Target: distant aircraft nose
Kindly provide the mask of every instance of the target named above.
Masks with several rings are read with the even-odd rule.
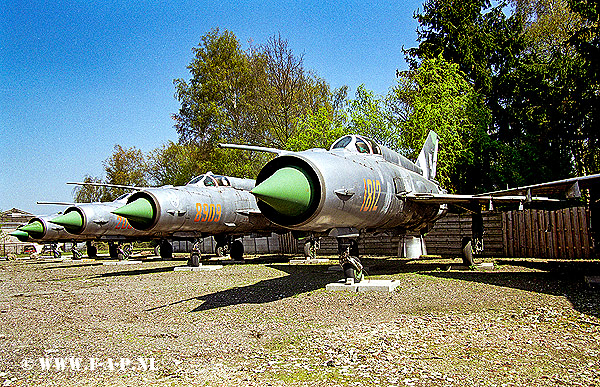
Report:
[[[80,213],[76,211],[72,211],[62,215],[50,220],[50,222],[63,226],[67,231],[72,230],[80,230],[83,226],[83,218]]]

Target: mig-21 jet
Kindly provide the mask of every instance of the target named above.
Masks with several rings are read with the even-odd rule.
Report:
[[[72,204],[68,207],[58,216],[51,218],[49,222],[63,227],[70,234],[91,240],[108,242],[110,258],[121,260],[130,258],[132,251],[132,245],[128,243],[138,240],[150,240],[148,233],[139,231],[130,226],[126,218],[112,214],[112,211],[126,204],[128,197],[132,194],[128,193],[120,196],[113,201],[107,202],[80,203]],[[97,249],[88,241],[87,252],[89,257],[96,257]],[[38,204],[66,204],[51,202],[38,202]],[[162,258],[170,258],[170,255],[166,255]]]
[[[57,245],[59,243],[72,243],[72,247],[73,257],[77,259],[81,259],[81,254],[76,248],[77,242],[84,242],[88,243],[88,250],[91,245],[91,239],[86,236],[69,234],[63,227],[49,222],[55,217],[60,215],[60,213],[44,216],[37,216],[33,218],[25,225],[19,227],[14,231],[8,234],[17,238],[23,242],[33,242],[46,245],[50,245],[52,253],[55,258],[59,258],[62,254]]]
[[[276,153],[277,157],[268,162],[258,174],[255,187],[250,192],[258,198],[258,209],[272,222],[289,229],[305,233],[309,238],[309,243],[315,244],[320,236],[328,235],[337,238],[340,263],[347,278],[352,278],[357,282],[363,278],[363,269],[358,252],[358,237],[366,233],[386,232],[393,235],[415,235],[407,239],[408,243],[424,246],[423,235],[431,229],[436,221],[446,214],[449,203],[470,209],[475,213],[473,235],[477,243],[483,235],[483,224],[480,210],[483,203],[490,206],[497,202],[527,203],[538,200],[553,200],[537,196],[561,190],[576,196],[581,189],[600,179],[600,175],[596,175],[477,195],[451,195],[435,180],[437,163],[438,137],[434,132],[430,132],[417,160],[413,162],[396,152],[368,138],[358,135],[347,135],[335,141],[329,150],[313,149],[297,152],[248,145],[220,144],[221,147]],[[473,241],[465,241],[464,246],[464,261],[472,266]],[[420,250],[412,246],[406,250]]]
[[[238,238],[244,234],[267,233],[284,229],[275,226],[263,216],[258,209],[255,197],[249,192],[255,185],[255,180],[215,175],[209,172],[193,179],[184,186],[165,186],[153,188],[136,189],[127,199],[127,204],[113,210],[113,214],[126,218],[133,228],[157,238],[190,239],[194,240],[212,235],[217,243],[217,254],[222,256],[229,253],[232,259],[241,260],[243,256],[243,244]],[[189,265],[198,266],[201,255],[196,243],[190,256]],[[80,183],[85,184],[99,185],[96,183]]]

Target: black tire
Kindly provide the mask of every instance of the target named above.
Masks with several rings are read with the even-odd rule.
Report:
[[[120,250],[117,254],[117,259],[120,261],[124,260],[124,256],[122,252],[121,254]]]
[[[192,267],[199,267],[200,265],[200,254],[196,253],[192,253],[188,261],[188,265]]]
[[[218,245],[216,248],[215,252],[218,257],[224,257],[228,255],[229,253],[228,249],[229,250],[227,245]]]
[[[167,241],[163,241],[160,245],[160,255],[162,259],[172,259],[173,255],[173,248],[171,244]]]
[[[118,251],[117,246],[109,244],[109,254],[111,259],[118,259]]]
[[[97,258],[97,247],[95,246],[88,246],[87,249],[87,254],[88,258]]]
[[[464,265],[469,267],[475,265],[473,258],[472,240],[470,238],[464,237],[462,243],[462,251],[463,257],[462,255]]]
[[[361,272],[357,271],[355,267],[351,264],[346,262],[343,266],[343,270],[344,272],[345,278],[350,278],[354,279],[354,283],[358,283],[362,280],[363,274],[361,270]]]
[[[239,240],[234,240],[231,245],[230,252],[230,258],[237,261],[241,261],[243,258],[243,254],[244,250],[243,243]]]

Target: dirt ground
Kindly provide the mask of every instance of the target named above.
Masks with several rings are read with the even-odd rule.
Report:
[[[175,272],[172,268],[186,264],[184,260],[163,261],[148,260],[136,265],[106,266],[100,261],[54,261],[49,259],[0,261],[0,384],[4,386],[139,385],[181,386],[444,386],[600,386],[600,289],[589,288],[583,277],[600,275],[600,263],[591,261],[554,261],[531,259],[482,259],[496,264],[494,271],[448,270],[448,265],[461,260],[410,261],[381,257],[363,259],[372,278],[400,280],[400,287],[392,293],[327,292],[324,285],[339,280],[342,273],[329,270],[335,261],[318,265],[289,265],[286,257],[256,256],[242,264],[226,265],[221,270],[201,272]]]

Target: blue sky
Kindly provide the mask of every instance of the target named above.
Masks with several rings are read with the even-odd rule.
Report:
[[[199,44],[201,37],[215,27],[232,31],[245,48],[265,43],[270,36],[281,34],[295,54],[304,56],[304,65],[335,87],[348,85],[351,97],[361,83],[378,94],[385,94],[395,81],[395,70],[407,68],[401,49],[415,46],[417,22],[413,18],[414,11],[421,6],[422,1],[411,0],[397,3],[370,4],[360,1],[327,2],[323,1],[99,1],[56,1],[16,0],[0,4],[0,146],[2,163],[0,168],[0,211],[15,207],[38,214],[50,213],[61,208],[36,205],[36,201],[72,201],[73,187],[65,184],[69,181],[81,181],[86,174],[103,177],[103,161],[111,155],[115,143],[127,148],[134,146],[147,152],[170,140],[178,141],[171,116],[180,107],[174,97],[173,78],[190,79],[186,67],[192,60],[191,49]]]

